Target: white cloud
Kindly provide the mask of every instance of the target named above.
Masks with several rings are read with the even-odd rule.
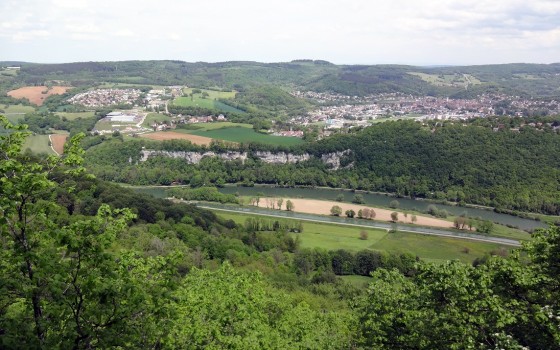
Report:
[[[149,59],[160,58],[213,61],[241,59],[267,61],[278,61],[305,57],[330,60],[339,63],[408,63],[445,64],[494,63],[534,60],[541,62],[560,61],[560,21],[560,0],[463,0],[459,1],[437,0],[286,0],[282,1],[230,0],[181,1],[165,0],[154,2],[131,0],[98,0],[94,2],[82,0],[2,0],[0,4],[0,12],[13,14],[0,25],[0,46],[10,50],[1,50],[0,59],[22,59],[32,61],[74,61],[89,53],[87,60]],[[39,53],[26,48],[39,39],[58,49]],[[83,50],[75,51],[76,44]]]

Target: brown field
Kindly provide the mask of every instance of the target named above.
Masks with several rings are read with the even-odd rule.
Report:
[[[330,215],[330,210],[335,204],[342,208],[342,216],[346,216],[344,214],[346,210],[352,209],[357,213],[360,209],[371,208],[375,209],[376,215],[375,220],[382,221],[392,221],[390,216],[393,211],[398,211],[398,222],[411,224],[411,214],[408,214],[406,219],[403,212],[396,210],[391,210],[376,208],[370,206],[358,205],[333,201],[327,201],[306,199],[288,198],[284,198],[284,207],[287,200],[291,200],[294,205],[294,211],[304,213],[324,215]],[[449,228],[453,227],[453,223],[448,221],[424,216],[416,215],[417,218],[416,225],[427,226]],[[259,207],[267,207],[267,198],[262,198],[259,203]]]
[[[162,132],[157,132],[139,135],[142,137],[160,141],[163,140],[184,139],[198,145],[209,145],[213,139],[211,138],[201,136],[182,133],[166,131]]]
[[[30,102],[40,107],[43,103],[44,99],[51,95],[60,94],[64,93],[72,87],[54,86],[50,88],[46,86],[27,86],[29,87],[24,87],[14,90],[8,92],[8,95],[16,99],[27,98]]]
[[[53,135],[49,135],[50,140],[52,145],[52,147],[59,155],[63,153],[65,143],[68,135],[62,134],[51,134]]]

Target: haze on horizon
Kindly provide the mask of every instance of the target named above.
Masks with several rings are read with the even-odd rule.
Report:
[[[5,0],[0,3],[0,13],[4,14],[0,29],[0,61],[12,60],[47,63],[63,62],[171,59],[187,61],[241,61],[280,62],[298,59],[320,59],[339,64],[381,64],[452,65],[491,64],[520,62],[533,63],[551,63],[560,61],[560,0],[465,0],[457,1],[435,0],[383,0],[379,1],[355,0],[272,0],[268,1],[242,0],[235,1],[211,0],[193,2],[165,0],[154,2],[141,2],[130,0],[99,0],[95,2],[79,0]]]

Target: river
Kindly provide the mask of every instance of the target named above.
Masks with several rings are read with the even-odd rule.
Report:
[[[339,194],[343,194],[345,202],[351,202],[355,194],[354,192],[336,189],[318,188],[285,188],[266,186],[245,187],[227,186],[218,190],[223,193],[232,194],[237,193],[242,196],[254,196],[259,192],[268,197],[301,198],[317,199],[322,200],[334,200]],[[506,225],[510,225],[518,227],[523,230],[527,230],[544,227],[548,227],[545,223],[538,221],[518,217],[506,214],[496,213],[492,211],[478,208],[470,208],[439,204],[434,204],[439,209],[444,209],[453,215],[465,214],[470,217],[479,218]],[[370,205],[373,207],[388,207],[391,201],[396,200],[399,202],[398,210],[411,210],[426,211],[428,206],[434,203],[421,200],[416,200],[404,198],[397,198],[381,194],[367,193],[359,192],[363,197],[366,205]],[[165,191],[166,187],[133,187],[135,190],[153,195],[156,197],[163,198],[167,197]]]

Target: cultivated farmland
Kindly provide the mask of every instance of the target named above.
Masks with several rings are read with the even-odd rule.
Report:
[[[27,86],[29,87],[24,87],[14,90],[8,92],[8,95],[17,99],[26,98],[32,103],[41,106],[46,98],[51,95],[60,94],[64,93],[72,87],[55,86],[51,87],[43,86]]]
[[[271,135],[258,133],[251,129],[244,127],[228,127],[226,128],[222,128],[211,130],[199,130],[189,131],[190,134],[228,141],[241,143],[242,142],[246,143],[251,142],[258,142],[266,144],[279,145],[296,145],[304,142],[300,138],[292,137],[273,136]]]
[[[181,139],[190,141],[194,144],[201,145],[210,145],[212,139],[207,137],[200,136],[184,133],[165,131],[167,132],[159,132],[144,134],[140,136],[142,137],[160,141],[164,140],[168,140]]]

